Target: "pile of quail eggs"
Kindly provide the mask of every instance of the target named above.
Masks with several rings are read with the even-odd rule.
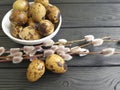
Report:
[[[11,32],[12,36],[13,36],[20,39],[25,40],[35,40],[40,39],[49,35],[53,33],[58,23],[59,23],[60,11],[58,7],[49,3],[49,0],[34,0],[34,2],[28,2],[28,0],[17,0],[13,3],[13,7],[12,12],[9,18],[9,19],[11,23],[11,29],[12,27]]]

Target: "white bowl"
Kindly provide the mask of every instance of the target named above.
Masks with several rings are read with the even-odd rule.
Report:
[[[11,10],[7,12],[7,13],[4,17],[2,21],[2,28],[4,33],[12,40],[17,43],[25,45],[34,45],[39,44],[49,39],[51,39],[57,34],[60,29],[62,21],[62,16],[60,16],[60,19],[58,24],[57,27],[56,27],[54,32],[48,36],[42,38],[37,40],[23,40],[16,38],[12,36],[10,30],[11,32],[11,23],[9,19],[10,16],[12,12],[12,8]]]

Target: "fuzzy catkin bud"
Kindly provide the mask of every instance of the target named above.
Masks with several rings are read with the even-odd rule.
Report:
[[[66,61],[70,61],[73,57],[69,54],[65,54],[60,56]]]
[[[60,39],[58,40],[59,44],[66,44],[67,42],[67,40],[65,39]]]
[[[44,50],[44,57],[48,57],[49,55],[54,54],[54,51],[50,49],[48,50]]]
[[[21,48],[11,48],[10,51],[10,55],[12,56],[21,50],[19,49]]]
[[[66,48],[68,47],[64,48],[64,50],[63,50],[65,53],[70,52],[70,48]]]
[[[83,37],[85,38],[84,39],[89,42],[94,40],[94,36],[92,35],[87,35]]]
[[[104,40],[102,39],[94,39],[92,42],[93,46],[99,46],[103,44]]]
[[[4,47],[0,47],[0,56],[5,52],[5,48]]]
[[[44,41],[42,45],[45,46],[50,46],[54,45],[55,42],[51,39],[48,40],[45,41],[45,43]]]
[[[21,52],[17,52],[13,54],[11,55],[13,56],[22,56],[24,54]]]
[[[88,49],[82,48],[81,49],[79,53],[79,56],[84,56],[88,55],[89,51]]]
[[[15,56],[15,58],[14,56],[12,62],[15,64],[17,64],[21,62],[22,62],[23,58],[24,57],[19,56]]]
[[[70,51],[71,54],[75,54],[79,52],[81,49],[79,46],[74,46],[76,47],[72,47]]]
[[[55,51],[58,49],[58,46],[56,45],[54,45],[50,48]]]
[[[101,54],[103,54],[105,56],[110,56],[114,54],[115,50],[115,48],[105,48],[107,49],[103,49],[101,52]]]
[[[34,50],[35,50],[35,47],[33,46],[24,46],[23,49],[24,53],[28,55]]]
[[[42,52],[43,50],[44,49],[40,46],[38,46],[36,47],[35,48],[37,52]]]
[[[60,45],[59,44],[58,49],[64,50],[65,46],[64,45]]]
[[[65,51],[64,51],[60,49],[56,50],[56,53],[61,56],[65,54]]]

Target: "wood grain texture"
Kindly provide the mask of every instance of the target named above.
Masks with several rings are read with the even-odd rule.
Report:
[[[60,8],[61,12],[63,18],[62,27],[110,27],[114,26],[115,27],[119,27],[120,25],[120,13],[119,15],[120,9],[120,5],[119,3],[117,4],[54,4]],[[10,6],[6,5],[7,6],[1,6],[0,11],[1,13],[0,14],[1,18],[0,16],[0,22],[2,22],[3,17],[7,12],[8,11],[11,9],[11,4]]]
[[[101,26],[99,27],[104,26],[120,26],[119,23],[120,17],[119,10],[120,12],[119,4],[62,4],[57,6],[60,7],[63,18],[63,27],[89,27],[94,26],[96,27],[99,26],[97,27]]]
[[[68,71],[64,74],[60,75],[51,73],[52,72],[46,71],[46,72],[44,76],[37,82],[33,83],[29,83],[26,78],[26,70],[30,62],[24,61],[22,63],[18,64],[12,64],[11,62],[7,63],[0,63],[0,90],[57,90],[109,90],[120,90],[120,55],[114,55],[110,57],[104,57],[101,55],[87,55],[89,56],[81,57],[75,56],[71,61],[67,62],[68,66],[69,66]],[[56,41],[61,38],[64,38],[68,40],[72,40],[79,39],[84,37],[84,35],[91,34],[95,35],[96,38],[102,37],[107,35],[108,36],[112,36],[112,38],[116,38],[119,39],[120,37],[120,13],[119,15],[120,9],[120,0],[50,0],[50,2],[54,4],[60,8],[62,15],[63,19],[62,26],[59,32],[56,37],[52,38]],[[0,25],[0,46],[3,46],[8,49],[14,47],[22,47],[22,45],[20,45],[14,42],[7,37],[6,36],[2,31],[2,27]],[[15,0],[0,0],[0,21],[1,23],[4,16],[12,7],[12,5]],[[99,51],[103,49],[108,47],[112,47],[117,49],[117,51],[120,51],[120,44],[109,42],[105,42],[102,46],[98,47],[91,47],[93,46],[86,47],[92,51]],[[79,44],[73,44],[75,45],[79,45],[83,43],[77,43]],[[34,0],[30,0],[28,1],[32,1]]]
[[[50,0],[50,3],[120,3],[120,0]],[[11,4],[16,0],[0,0],[0,5],[6,5]],[[33,0],[27,0],[30,1],[35,1]]]
[[[112,39],[118,39],[120,38],[119,34],[120,29],[118,28],[61,28],[58,34],[53,38],[55,42],[56,41],[59,39],[63,38],[71,41],[72,40],[76,40],[84,38],[85,35],[92,34],[97,38],[100,38],[106,36],[111,36]],[[119,61],[120,55],[114,55],[109,57],[105,57],[101,55],[89,55],[84,57],[74,56],[72,60],[68,62],[68,65],[71,66],[97,66],[114,65],[120,65],[120,59]],[[112,47],[112,48],[116,48],[117,51],[120,51],[120,44],[117,44],[117,42],[104,42],[104,44],[102,46],[98,47],[93,47],[91,46],[85,47],[91,50],[89,51],[96,51],[98,52],[105,48]],[[8,38],[6,37],[0,37],[0,43],[1,41],[0,46],[4,46],[5,48],[9,49],[13,47],[22,47],[22,45],[20,45],[14,42]],[[18,63],[18,65],[14,65],[10,63],[0,63],[0,67],[27,67],[25,66],[29,63],[23,63],[19,65]],[[73,44],[73,46],[76,45],[80,45],[84,44],[84,42],[80,42],[82,43]],[[0,34],[1,36],[1,31]]]
[[[120,67],[69,67],[69,70],[65,73],[61,75],[55,74],[48,72],[46,72],[44,76],[37,82],[33,83],[29,83],[26,78],[26,69],[0,69],[0,89],[3,90],[44,90],[57,90],[55,89],[62,90],[68,90],[66,89],[73,90],[120,90],[120,81],[119,83],[120,77]]]

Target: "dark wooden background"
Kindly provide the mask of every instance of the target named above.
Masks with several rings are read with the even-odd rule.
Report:
[[[120,55],[116,55],[109,57],[104,57],[101,55],[88,55],[88,56],[80,58],[81,57],[74,57],[74,59],[68,62],[69,70],[64,74],[60,75],[47,72],[45,74],[38,82],[33,83],[29,83],[26,78],[26,69],[29,63],[25,61],[21,63],[16,65],[11,63],[12,62],[6,63],[0,63],[0,90],[57,90],[89,90],[120,90]],[[111,36],[112,38],[116,38],[120,39],[120,0],[50,0],[50,3],[54,4],[60,8],[62,15],[63,19],[62,26],[59,32],[56,37],[52,39],[57,40],[62,37],[68,40],[72,40],[79,39],[83,37],[88,34],[92,34],[96,37]],[[22,47],[22,45],[20,45],[12,41],[3,33],[2,28],[1,26],[0,28],[0,46],[3,46],[8,49],[12,47]],[[0,0],[0,22],[2,22],[2,19],[7,12],[8,11],[12,8],[12,3],[16,0]],[[97,51],[108,47],[112,47],[117,49],[117,51],[120,51],[120,45],[116,43],[107,42],[102,45],[103,46],[97,47],[88,47],[90,50]],[[34,0],[30,0],[28,1],[32,1]]]

